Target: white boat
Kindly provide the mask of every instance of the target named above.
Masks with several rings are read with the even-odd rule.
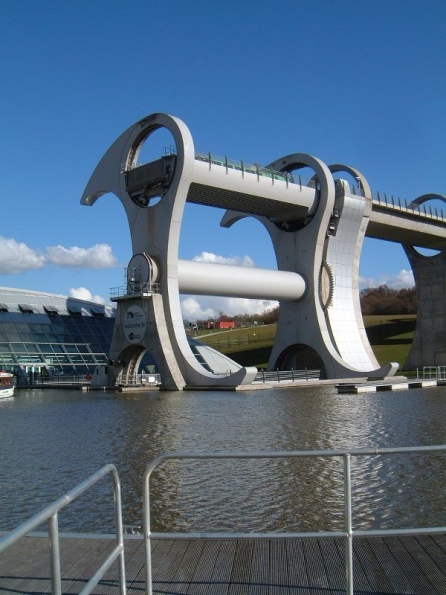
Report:
[[[0,371],[0,399],[5,398],[12,397],[14,394],[14,390],[15,386],[14,381],[14,375],[6,372]]]

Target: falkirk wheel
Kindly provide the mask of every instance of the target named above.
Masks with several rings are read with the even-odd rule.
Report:
[[[127,288],[118,299],[115,327],[109,355],[108,384],[116,384],[125,375],[135,374],[146,350],[153,355],[160,373],[162,388],[176,391],[191,386],[228,388],[253,383],[257,368],[235,366],[221,374],[201,364],[192,350],[185,331],[180,304],[180,294],[214,295],[278,300],[280,305],[277,331],[268,366],[269,370],[320,369],[322,378],[335,379],[362,377],[381,378],[395,374],[399,364],[392,363],[380,368],[367,339],[359,305],[358,272],[360,254],[371,209],[371,192],[364,175],[351,167],[337,164],[329,166],[313,156],[297,153],[279,158],[264,168],[196,152],[190,131],[180,119],[161,113],[155,113],[135,123],[113,143],[94,170],[81,199],[82,204],[90,206],[103,194],[113,193],[120,199],[128,219],[133,253],[127,269]],[[240,267],[181,260],[178,253],[181,225],[186,202],[227,209],[220,226],[230,227],[243,217],[254,217],[265,226],[275,251],[277,270]],[[175,151],[149,163],[139,164],[138,159],[145,140],[160,127],[170,131],[176,146]],[[335,172],[345,172],[357,179],[361,195],[352,195],[347,183],[333,178]],[[304,167],[313,169],[313,178],[304,184],[297,172]]]

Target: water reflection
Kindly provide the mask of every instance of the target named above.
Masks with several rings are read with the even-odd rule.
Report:
[[[333,387],[279,389],[254,392],[166,392],[129,395],[72,391],[18,391],[13,401],[0,402],[0,433],[3,445],[0,499],[2,512],[0,529],[12,528],[108,462],[115,463],[121,476],[125,525],[142,526],[142,480],[146,464],[159,454],[170,451],[299,450],[386,447],[445,443],[445,388],[424,389],[362,395],[338,395]],[[318,459],[167,462],[155,472],[152,483],[152,516],[154,530],[236,530],[240,531],[341,529],[343,520],[343,480],[341,459]],[[402,526],[412,523],[429,526],[446,523],[446,515],[442,506],[446,481],[446,454],[439,454],[354,458],[352,465],[356,528],[386,526],[390,517]],[[112,530],[113,513],[109,500],[111,482],[107,480],[81,501],[61,515],[61,530]]]

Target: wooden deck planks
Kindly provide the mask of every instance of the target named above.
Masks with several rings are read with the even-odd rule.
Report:
[[[356,588],[365,592],[378,593],[393,593],[392,588],[384,568],[379,562],[373,548],[368,540],[360,538],[355,541],[356,564],[354,564],[354,572]],[[358,571],[361,567],[361,573]]]
[[[428,578],[432,585],[432,590],[425,590],[426,593],[430,592],[435,593],[439,590],[446,594],[446,576],[444,570],[446,565],[444,559],[443,559],[442,563],[439,559],[439,566],[429,553],[423,546],[418,536],[415,540],[409,541],[406,537],[403,541],[404,546],[406,549],[406,556],[419,568],[418,575],[429,577]]]
[[[193,579],[203,550],[205,546],[205,542],[201,540],[192,540],[187,542],[187,546],[177,572],[176,579],[170,584],[169,593],[178,593],[178,595],[187,595],[190,585],[193,584]]]
[[[185,539],[178,541],[167,541],[161,543],[161,547],[159,551],[154,550],[154,555],[152,559],[152,569],[156,591],[160,593],[170,593],[172,589],[176,588],[176,584],[182,575],[184,564],[184,555],[187,549],[188,543]],[[168,544],[171,546],[166,550],[162,546]]]
[[[196,595],[207,595],[209,586],[213,584],[214,580],[214,570],[218,554],[219,544],[217,541],[212,540],[204,542],[202,554],[196,566],[192,580],[193,588],[188,590],[188,594],[192,592]]]
[[[292,540],[287,542],[287,559],[290,585],[294,586],[291,591],[294,595],[311,595],[313,592],[307,570],[307,565],[302,542],[297,540]]]
[[[253,541],[241,540],[236,543],[236,550],[234,558],[232,572],[228,592],[229,595],[246,595],[248,591],[251,578],[251,571],[253,548]]]
[[[253,555],[251,559],[250,572],[250,583],[247,592],[248,595],[269,595],[270,591],[268,586],[269,582],[270,555],[269,550],[270,550],[269,543],[264,540],[258,540],[253,543]]]
[[[209,595],[227,595],[231,578],[231,574],[235,556],[237,543],[234,541],[223,541],[221,542],[215,542],[219,544],[217,552],[217,556],[214,567],[212,577],[212,583],[209,584],[206,593]]]
[[[370,539],[370,545],[389,582],[391,588],[389,593],[398,593],[402,595],[417,595],[407,576],[405,569],[400,566],[397,559],[394,554],[394,550],[391,546],[395,545],[395,541],[391,541],[392,537],[387,539],[378,537]]]
[[[75,560],[65,570],[62,565],[62,593],[76,593],[82,589],[101,564],[111,552],[113,550],[114,544],[105,539],[102,543],[94,542],[92,546]]]
[[[336,593],[342,593],[346,591],[347,579],[345,548],[345,544],[344,540],[338,539],[331,539],[318,541],[325,567],[331,592]]]
[[[270,595],[290,595],[292,586],[289,580],[287,548],[288,545],[286,541],[281,540],[279,541],[272,541],[269,543],[270,547],[270,576],[269,581],[271,586],[269,591]]]
[[[26,538],[10,548],[0,558],[0,594],[5,589],[4,582],[9,575],[13,588],[9,585],[10,591],[5,590],[5,593],[47,593],[51,591],[49,568],[49,553],[47,540],[40,538]],[[83,579],[88,571],[88,560],[95,560],[96,567],[99,566],[99,559],[108,545],[105,540],[75,539],[61,540],[60,547],[61,575],[62,574],[64,591],[68,590],[68,584],[75,584]],[[14,561],[11,567],[11,556]],[[71,577],[76,577],[74,581]]]
[[[340,539],[270,540],[185,540],[156,540],[152,545],[152,565],[154,577],[154,592],[172,595],[342,595],[346,588],[345,544]],[[422,535],[413,537],[359,538],[354,539],[354,561],[355,595],[446,595],[446,535]],[[26,537],[0,556],[0,595],[39,595],[50,592],[48,540],[40,537]],[[77,538],[61,538],[60,552],[63,592],[72,595],[78,593],[114,546],[113,540],[102,538]],[[143,595],[145,591],[145,558],[143,539],[127,539],[125,546],[127,587],[129,595]],[[94,591],[95,595],[118,595],[118,564],[116,561]]]
[[[394,537],[389,539],[392,552],[400,566],[404,570],[405,574],[417,595],[434,595],[438,592],[436,587],[431,580],[433,578],[431,574],[432,564],[428,565],[427,574],[423,574],[421,555],[417,556],[416,553],[420,553],[420,548],[416,546],[419,545],[416,539],[412,539],[408,540],[407,537]],[[424,557],[424,562],[427,560]]]
[[[315,539],[311,539],[303,542],[304,547],[304,551],[309,579],[309,583],[312,588],[312,592],[316,595],[321,595],[329,592],[329,584],[320,550],[318,546],[318,541]]]

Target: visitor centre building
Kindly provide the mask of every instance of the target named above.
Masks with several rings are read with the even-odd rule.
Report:
[[[41,292],[20,289],[0,288],[0,370],[13,372],[19,379],[40,376],[69,375],[81,375],[92,374],[97,365],[106,364],[113,333],[115,318],[114,308],[78,299]]]

